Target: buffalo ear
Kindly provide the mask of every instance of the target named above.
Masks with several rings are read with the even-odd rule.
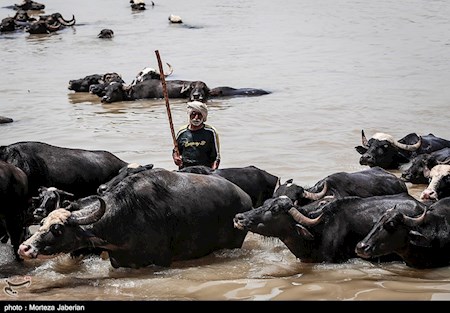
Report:
[[[417,231],[413,231],[413,230],[409,232],[409,238],[410,243],[416,246],[425,247],[431,247],[431,240],[419,232]]]
[[[356,146],[355,148],[358,153],[362,155],[362,154],[366,153],[368,149],[362,146]]]
[[[297,233],[305,239],[308,240],[314,240],[314,236],[303,226],[299,224],[296,224],[296,227]]]

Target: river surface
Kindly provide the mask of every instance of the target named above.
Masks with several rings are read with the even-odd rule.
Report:
[[[46,14],[59,12],[67,19],[76,16],[76,25],[49,35],[30,35],[24,32],[0,34],[0,55],[2,74],[0,78],[0,115],[15,119],[13,123],[0,125],[0,144],[5,145],[21,141],[40,141],[64,147],[107,150],[128,161],[176,170],[171,157],[172,139],[164,100],[147,100],[102,104],[97,96],[68,90],[68,80],[117,71],[129,83],[144,66],[158,68],[155,51],[159,51],[163,62],[169,62],[175,70],[170,79],[203,80],[210,88],[221,86],[261,88],[272,92],[268,95],[210,100],[208,122],[218,129],[221,142],[222,168],[254,165],[280,177],[282,182],[291,178],[300,185],[309,186],[333,172],[362,170],[355,147],[361,144],[361,129],[370,137],[376,132],[386,132],[399,139],[411,132],[434,135],[449,139],[450,99],[450,2],[442,0],[369,1],[361,0],[247,0],[163,0],[147,1],[147,11],[132,12],[128,0],[43,0]],[[31,279],[29,286],[17,290],[15,297],[0,291],[0,300],[384,300],[450,300],[450,267],[427,270],[412,269],[399,262],[376,264],[356,258],[342,264],[305,264],[295,258],[280,241],[249,233],[241,249],[219,251],[200,259],[174,263],[170,268],[114,269],[106,259],[91,257],[75,262],[65,257],[52,260],[26,261],[19,265],[14,262],[10,245],[0,245],[0,277],[17,282]],[[175,129],[187,121],[185,100],[170,100],[170,106]],[[0,17],[12,16],[14,11],[5,7],[16,2],[1,0]],[[113,29],[115,36],[107,41],[96,36],[103,27]],[[184,24],[169,24],[169,14],[181,15]],[[411,194],[417,197],[426,185],[409,185]],[[1,280],[0,286],[4,292],[7,283]]]

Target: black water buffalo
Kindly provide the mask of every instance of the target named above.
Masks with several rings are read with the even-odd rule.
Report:
[[[55,210],[61,208],[67,207],[71,201],[75,200],[75,195],[66,191],[59,189],[55,187],[47,187],[43,186],[38,189],[39,194],[37,197],[33,197],[33,209],[34,207],[33,215],[36,222],[47,216],[50,212]]]
[[[253,166],[217,169],[213,170],[207,166],[193,166],[184,168],[178,171],[185,172],[213,175],[217,175],[231,181],[242,189],[251,197],[252,201],[253,207],[258,207],[262,205],[264,201],[272,197],[276,188],[279,183],[279,177],[271,174],[266,171]]]
[[[69,26],[75,25],[76,21],[74,14],[71,20],[67,20],[59,13],[54,13],[49,15],[40,15],[39,20],[26,24],[25,31],[31,34],[47,34],[61,30]]]
[[[7,17],[3,19],[2,19],[0,23],[0,32],[10,32],[14,31],[23,27],[23,23],[16,21],[14,17]]]
[[[25,238],[27,231],[26,223],[29,197],[28,192],[28,180],[26,174],[19,168],[13,165],[3,161],[0,161],[0,236],[2,242],[7,242],[10,237],[17,261],[20,260],[17,250],[20,244]]]
[[[14,7],[12,7],[16,10],[43,10],[45,9],[45,5],[31,0],[24,0],[19,4],[14,4]]]
[[[97,74],[91,74],[93,75],[88,75],[83,78],[71,80],[69,80],[68,87],[69,90],[72,90],[78,92],[89,92],[89,89],[91,85],[99,84],[102,83],[102,79],[103,75]]]
[[[13,119],[8,117],[2,116],[0,116],[0,124],[12,123],[13,121]]]
[[[378,166],[387,169],[397,169],[403,164],[408,163],[411,159],[420,154],[429,153],[446,147],[450,147],[450,141],[437,137],[432,134],[421,136],[419,136],[415,133],[411,133],[397,141],[391,135],[383,133],[376,133],[368,141],[363,131],[362,130],[362,146],[356,146],[355,148],[361,156],[359,161],[360,165],[366,165],[371,167]]]
[[[5,17],[7,18],[3,18],[0,23],[0,32],[11,32],[16,30],[16,23],[14,18],[12,17]]]
[[[421,154],[413,158],[409,164],[406,164],[404,169],[402,169],[401,179],[407,182],[415,184],[429,184],[429,178],[425,176],[436,165],[450,162],[450,148],[447,147],[430,153]]]
[[[27,32],[31,34],[49,34],[56,31],[61,30],[63,26],[60,24],[50,24],[46,21],[44,20],[40,20],[34,22],[28,23],[24,29]]]
[[[385,213],[372,228],[365,238],[358,243],[355,250],[360,257],[369,258],[394,253],[400,256],[407,266],[415,268],[432,268],[446,266],[450,265],[450,198],[446,198],[434,203],[427,209],[419,212],[401,207],[395,207]]]
[[[429,172],[425,174],[429,179],[430,181],[427,187],[421,194],[420,199],[425,200],[436,201],[443,198],[450,197],[450,164],[440,164],[433,167]]]
[[[151,79],[140,82],[133,85],[128,85],[117,83],[112,83],[106,87],[106,94],[101,99],[102,102],[109,103],[121,101],[132,101],[142,99],[151,99],[164,98],[162,83],[160,80]],[[205,83],[200,81],[170,80],[166,80],[166,84],[168,96],[170,98],[184,98],[193,101],[195,100],[205,102],[209,96],[209,89]]]
[[[89,93],[94,94],[100,97],[104,96],[106,92],[106,88],[113,82],[116,82],[124,84],[125,82],[120,74],[113,72],[109,73],[107,73],[103,75],[99,82],[100,83],[93,84],[89,86]]]
[[[153,164],[141,165],[139,165],[135,163],[132,163],[122,168],[117,175],[107,182],[103,184],[100,185],[97,189],[97,193],[98,195],[102,195],[106,193],[106,191],[115,186],[127,177],[127,176],[135,174],[144,171],[152,169],[154,166]]]
[[[80,197],[94,194],[99,185],[106,182],[116,176],[121,168],[129,164],[110,152],[101,150],[89,150],[60,147],[40,142],[26,141],[14,143],[6,146],[0,146],[0,159],[16,166],[25,172],[28,178],[29,191],[31,196],[37,196],[39,187],[44,186],[52,186],[75,194],[76,197]]]
[[[234,224],[236,228],[262,235],[268,237],[275,237],[281,240],[292,253],[303,262],[312,263],[326,262],[331,263],[341,263],[357,256],[355,252],[356,244],[365,237],[380,216],[395,205],[415,208],[418,212],[422,212],[425,205],[411,196],[407,193],[402,194],[379,196],[365,198],[355,197],[345,197],[328,202],[317,210],[313,210],[309,208],[295,206],[292,200],[285,195],[267,200],[261,207],[242,213],[237,214],[234,219]],[[388,256],[381,261],[396,259],[394,256]]]
[[[282,195],[286,195],[294,201],[296,201],[300,206],[322,198],[326,196],[331,196],[338,198],[349,196],[369,197],[373,196],[397,194],[407,192],[407,187],[405,183],[393,174],[379,167],[373,167],[360,171],[351,173],[343,172],[334,173],[317,182],[314,186],[305,189],[289,180],[278,187],[274,194],[275,197]]]
[[[114,36],[114,31],[111,29],[102,29],[97,36],[99,38],[103,38],[101,39],[105,38],[107,39],[115,37]]]
[[[101,196],[93,196],[78,200],[70,205],[67,210],[59,209],[52,212],[42,221],[42,226],[27,240],[20,245],[19,253],[24,259],[53,257],[61,253],[67,253],[87,247],[96,247],[108,251],[111,264],[114,268],[122,267],[141,268],[149,265],[170,266],[173,261],[199,258],[221,249],[232,249],[241,247],[247,233],[233,228],[233,217],[237,214],[252,209],[251,199],[242,189],[225,179],[211,175],[175,172],[162,169],[151,169],[130,175],[108,190]]]
[[[134,11],[138,10],[136,11],[146,10],[146,4],[144,0],[130,0],[130,5],[132,10]]]
[[[22,29],[24,28],[32,22],[36,21],[36,19],[32,17],[30,17],[27,11],[23,10],[18,10],[13,17],[7,17],[1,20],[0,27],[0,31],[3,32],[10,32],[14,31],[18,29]]]
[[[89,88],[89,92],[98,96],[101,97],[105,96],[107,87],[113,82],[117,82],[121,83],[125,86],[125,82],[118,73],[106,73],[102,78],[100,83],[96,84],[92,84]],[[136,76],[136,77],[129,86],[130,87],[134,85],[139,82],[149,79],[155,79],[160,80],[160,73],[154,69],[149,67],[146,67],[140,71]],[[163,75],[166,77],[170,76],[174,72],[172,67],[169,63],[165,63],[169,66],[169,73]]]
[[[222,86],[220,87],[216,87],[211,89],[209,94],[211,98],[222,97],[248,96],[257,96],[264,95],[272,93],[270,92],[262,89],[250,88],[237,88]]]

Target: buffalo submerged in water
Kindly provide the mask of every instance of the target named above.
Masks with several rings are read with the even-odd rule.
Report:
[[[237,214],[253,209],[251,199],[244,191],[224,178],[208,175],[174,172],[162,169],[150,169],[126,176],[123,180],[111,186],[100,196],[89,196],[72,203],[67,209],[59,209],[52,212],[41,222],[41,227],[27,240],[20,245],[18,253],[25,259],[54,257],[62,253],[69,253],[84,248],[99,248],[108,251],[111,264],[114,268],[123,267],[139,268],[150,265],[169,266],[173,261],[199,258],[220,249],[240,248],[247,233],[233,228],[233,217]]]

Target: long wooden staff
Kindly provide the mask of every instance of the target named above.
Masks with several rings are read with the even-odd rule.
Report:
[[[179,151],[175,133],[172,119],[170,106],[165,77],[161,60],[158,49],[157,51],[156,49],[155,52],[157,59],[159,67],[160,77],[161,82],[166,105],[166,109],[168,117],[170,127],[174,146],[175,153],[179,156]]]

